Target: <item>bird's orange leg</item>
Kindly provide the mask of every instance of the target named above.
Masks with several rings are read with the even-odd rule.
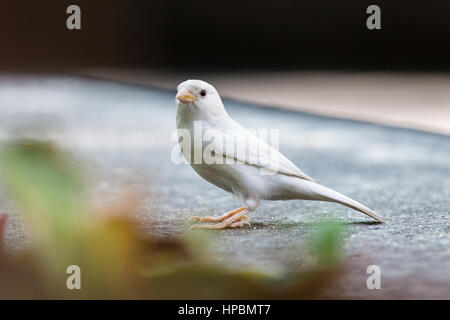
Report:
[[[237,210],[242,209],[237,213],[235,213],[224,220],[217,224],[210,224],[202,225],[198,224],[191,226],[191,229],[204,229],[217,230],[229,228],[233,228],[242,227],[245,225],[250,225],[250,223],[242,220],[244,216],[248,213],[248,211],[244,206],[244,209],[240,208],[235,210]]]
[[[194,216],[189,219],[190,221],[207,222],[219,222],[223,221],[232,216],[246,209],[246,207],[244,206],[230,211],[226,213],[221,216],[206,216],[204,217]],[[239,221],[244,220],[249,220],[249,218],[245,215],[241,217]]]

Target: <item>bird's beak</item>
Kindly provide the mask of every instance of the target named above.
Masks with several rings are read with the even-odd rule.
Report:
[[[177,93],[176,98],[180,101],[184,103],[190,103],[194,102],[195,98],[194,95],[188,90],[184,89]]]

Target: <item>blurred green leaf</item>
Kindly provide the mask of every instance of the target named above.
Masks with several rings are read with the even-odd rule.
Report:
[[[8,192],[18,205],[20,210],[31,229],[43,254],[53,261],[60,260],[66,263],[69,255],[68,251],[73,244],[78,232],[85,223],[86,205],[82,182],[67,157],[59,152],[49,143],[33,141],[21,141],[8,144],[3,146],[0,153],[0,177]]]
[[[342,245],[342,225],[336,222],[326,222],[318,224],[317,229],[311,238],[310,245],[310,251],[317,257],[317,261],[319,266],[326,267],[336,265],[339,261],[341,255]]]

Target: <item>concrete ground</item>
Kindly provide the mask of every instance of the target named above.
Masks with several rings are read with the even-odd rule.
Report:
[[[265,202],[252,214],[253,227],[237,230],[227,230],[211,233],[212,247],[217,253],[217,262],[235,267],[251,267],[268,270],[291,271],[305,264],[302,253],[314,222],[323,219],[341,221],[346,227],[344,250],[350,271],[329,289],[330,296],[345,298],[450,298],[450,178],[450,140],[448,136],[361,122],[325,117],[226,100],[225,105],[231,116],[249,128],[280,129],[280,150],[306,173],[321,182],[365,204],[386,218],[387,224],[374,224],[371,219],[350,209],[335,204],[303,201]],[[81,159],[87,169],[89,179],[95,183],[95,195],[105,202],[112,202],[124,192],[124,183],[145,196],[139,212],[143,232],[151,232],[160,237],[189,232],[188,216],[220,214],[237,206],[230,195],[203,180],[187,165],[176,165],[170,160],[176,144],[171,138],[175,125],[174,91],[162,90],[76,77],[21,77],[1,76],[0,81],[0,141],[17,136],[17,132],[49,137]],[[20,219],[4,194],[0,192],[0,212],[8,212],[11,216],[7,229],[7,244],[13,248],[21,247],[29,240]],[[372,264],[380,266],[382,274],[382,290],[366,289],[366,267]]]

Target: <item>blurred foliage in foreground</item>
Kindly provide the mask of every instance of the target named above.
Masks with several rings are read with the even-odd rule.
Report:
[[[0,298],[68,298],[72,299],[85,298],[206,299],[284,299],[323,298],[322,291],[339,272],[340,228],[337,224],[322,224],[311,240],[311,251],[317,262],[311,267],[286,275],[272,275],[249,270],[228,269],[210,262],[206,257],[204,240],[188,237],[174,237],[170,239],[160,239],[139,233],[133,217],[136,209],[136,203],[126,199],[111,207],[93,210],[90,206],[81,174],[75,170],[70,158],[48,143],[23,141],[2,146],[0,157],[1,181],[9,196],[15,201],[32,233],[33,246],[20,252],[9,252],[1,247],[2,237],[7,215],[0,216]],[[81,270],[81,290],[68,290],[66,285],[68,265],[78,265]]]

